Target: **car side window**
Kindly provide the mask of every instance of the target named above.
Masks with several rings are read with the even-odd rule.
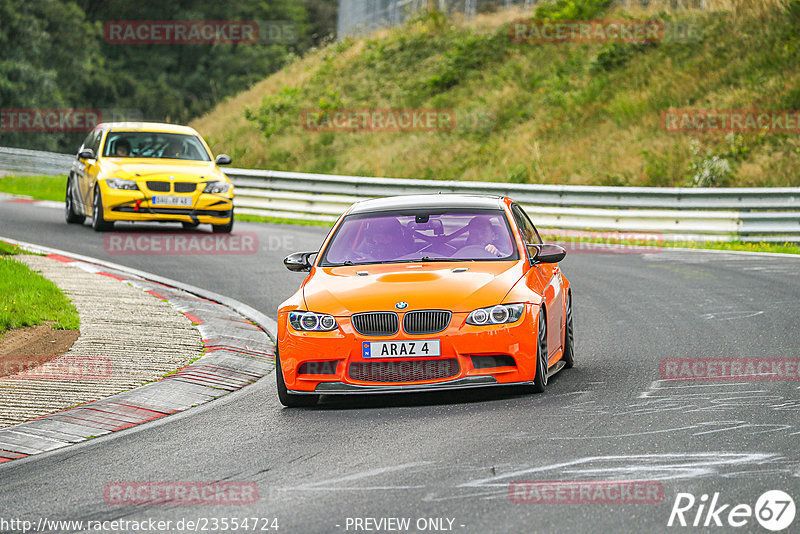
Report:
[[[84,140],[79,150],[79,152],[85,149],[90,148],[91,148],[93,139],[95,135],[95,131],[91,132],[90,132]]]
[[[525,244],[542,244],[543,242],[538,233],[538,232],[528,216],[518,204],[513,204],[511,209],[515,220],[524,240]]]
[[[99,158],[100,150],[100,145],[102,137],[103,131],[98,129],[95,133],[95,137],[92,142],[91,148],[94,152]]]

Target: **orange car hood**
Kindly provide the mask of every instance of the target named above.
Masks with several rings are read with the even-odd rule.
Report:
[[[522,262],[517,261],[499,262],[473,262],[369,265],[317,268],[313,277],[306,282],[303,289],[305,302],[309,310],[340,316],[359,312],[379,310],[395,310],[395,304],[401,301],[408,302],[407,310],[424,309],[444,309],[456,312],[469,312],[476,308],[498,304],[523,275]],[[460,268],[468,268],[463,272],[453,272]],[[358,275],[358,271],[369,273],[365,275]]]

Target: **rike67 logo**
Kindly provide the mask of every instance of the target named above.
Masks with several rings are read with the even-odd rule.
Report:
[[[722,503],[719,492],[715,492],[709,502],[709,494],[703,494],[698,500],[692,493],[678,493],[673,504],[667,526],[700,527],[726,527],[739,528],[753,524],[753,518],[765,529],[776,532],[785,530],[793,523],[796,513],[796,506],[791,496],[781,490],[772,490],[764,492],[757,500],[754,507],[743,503],[738,504]]]

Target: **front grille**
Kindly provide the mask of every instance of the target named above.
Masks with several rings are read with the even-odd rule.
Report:
[[[157,192],[170,192],[170,182],[162,181],[147,181],[146,183],[149,190]]]
[[[422,335],[433,334],[445,330],[450,322],[451,316],[451,312],[447,311],[433,310],[425,310],[423,311],[415,311],[407,312],[403,318],[403,329],[406,333],[414,335]]]
[[[112,208],[112,211],[118,212],[129,213],[167,214],[183,215],[208,216],[223,218],[227,218],[231,216],[231,210],[197,210],[189,208],[165,208],[141,207],[138,211],[132,206],[119,206]]]
[[[190,193],[196,191],[197,184],[188,182],[174,182],[174,191],[177,193]]]
[[[352,315],[352,323],[355,330],[360,334],[366,336],[390,336],[396,334],[399,328],[399,321],[396,313],[392,312],[369,312]]]
[[[415,382],[448,378],[458,375],[460,369],[458,360],[453,358],[440,360],[414,360],[382,362],[351,363],[349,367],[349,375],[351,379],[368,382]]]

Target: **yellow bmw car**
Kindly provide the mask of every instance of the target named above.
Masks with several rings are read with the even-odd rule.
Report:
[[[233,185],[218,166],[231,163],[231,158],[223,153],[213,159],[209,147],[198,133],[190,127],[156,123],[105,123],[97,126],[85,139],[70,170],[66,187],[65,209],[66,223],[81,224],[89,216],[96,231],[110,231],[116,221],[179,222],[186,228],[194,228],[201,224],[211,224],[214,232],[229,233],[233,227]]]

